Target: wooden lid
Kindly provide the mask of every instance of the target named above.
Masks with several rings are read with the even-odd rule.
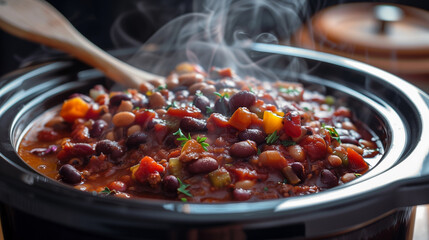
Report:
[[[345,56],[369,63],[393,72],[420,74],[429,72],[429,12],[408,6],[400,5],[373,3],[350,3],[335,6],[322,10],[313,17],[310,26],[305,26],[294,38],[296,45]]]

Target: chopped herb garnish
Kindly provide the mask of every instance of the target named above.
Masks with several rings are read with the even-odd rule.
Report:
[[[284,178],[282,183],[285,184],[289,183],[287,182],[289,181],[285,178]]]
[[[227,98],[229,98],[229,94],[228,93],[224,93],[223,95],[218,92],[214,92],[214,94],[222,99]]]
[[[332,96],[326,96],[325,99],[325,103],[329,105],[333,105],[335,102],[335,98]]]
[[[330,135],[330,136],[341,144],[341,142],[340,137],[338,133],[335,129],[336,128],[327,126],[323,123],[322,124],[322,128],[327,129]]]
[[[255,93],[255,92],[251,86],[248,86],[249,90],[251,93]]]
[[[172,103],[166,106],[166,110],[168,110],[170,108],[178,108],[177,104],[179,104],[175,101],[172,101],[174,102],[170,102]]]
[[[159,91],[166,89],[168,87],[165,85],[161,85],[157,87],[156,90]]]
[[[99,193],[107,196],[109,195],[113,195],[117,192],[115,190],[111,190],[107,187],[105,187],[104,190],[100,191]]]
[[[210,114],[209,115],[213,113],[214,111],[212,108],[207,106],[206,109],[206,114]]]
[[[140,108],[141,107],[136,107],[135,110],[139,110]]]
[[[204,96],[204,94],[200,91],[199,90],[194,94],[197,96]]]
[[[277,136],[277,131],[274,131],[274,132],[267,136],[266,139],[266,143],[269,145],[274,144],[279,138],[278,134]]]
[[[298,144],[294,141],[286,140],[282,141],[281,140],[281,144],[284,146],[289,147],[287,146],[292,146]]]
[[[261,151],[258,147],[257,151],[257,155],[260,155],[261,153]]]
[[[193,197],[191,193],[185,188],[189,187],[189,185],[184,183],[178,178],[177,179],[178,181],[180,186],[179,187],[178,189],[177,187],[177,191],[186,195],[186,196]],[[182,200],[183,202],[183,197]]]
[[[303,110],[307,112],[311,110],[307,107],[303,107]]]
[[[289,88],[279,87],[279,91],[282,93],[291,94],[300,94],[301,92],[300,90],[290,87]]]
[[[357,179],[359,177],[362,176],[362,174],[356,173],[354,174]]]
[[[191,140],[190,132],[189,134],[188,132],[188,136],[185,136],[181,130],[179,127],[178,131],[174,132],[173,135],[178,136],[180,137],[176,139],[182,142],[181,145],[182,147],[187,141]]]
[[[263,191],[264,189],[264,191],[268,191],[268,187],[264,187]]]
[[[207,137],[203,137],[197,136],[197,139],[196,139],[198,143],[200,143],[204,150],[207,151],[208,151],[207,147],[210,145],[204,141],[208,138]]]
[[[181,198],[182,203],[183,202],[187,202],[188,201],[187,198]]]

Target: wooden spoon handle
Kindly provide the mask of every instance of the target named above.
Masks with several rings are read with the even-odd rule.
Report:
[[[77,31],[66,18],[62,15],[54,8],[46,2],[37,0],[0,0],[0,28],[14,35],[31,41],[41,43],[59,49],[72,55],[82,61],[92,66],[101,70],[106,76],[123,85],[134,88],[150,89],[154,87],[148,81],[157,82],[164,80],[160,76],[145,72],[115,58],[105,52],[92,43]]]

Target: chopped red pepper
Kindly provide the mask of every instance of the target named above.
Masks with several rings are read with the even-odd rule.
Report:
[[[292,137],[299,137],[301,134],[301,118],[300,116],[296,111],[287,113],[284,119],[284,129],[285,133]]]
[[[195,107],[185,106],[187,107],[175,108],[171,107],[167,110],[167,114],[168,114],[171,116],[173,116],[182,118],[186,116],[187,116],[199,119],[203,117],[201,110]]]
[[[349,167],[353,170],[359,172],[368,169],[368,164],[366,163],[361,155],[351,148],[347,148],[347,154],[349,162]]]
[[[134,176],[137,181],[142,182],[142,183],[147,181],[151,174],[155,174],[157,173],[159,174],[164,172],[164,168],[161,164],[157,163],[154,159],[148,156],[145,156],[145,157],[141,159],[140,163],[137,169],[134,173]]]

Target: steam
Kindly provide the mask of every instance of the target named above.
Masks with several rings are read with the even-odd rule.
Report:
[[[255,0],[251,1],[245,0],[224,0],[214,1],[206,0],[204,1],[195,1],[193,5],[194,12],[183,15],[171,21],[158,30],[137,52],[129,61],[132,65],[157,74],[165,75],[177,64],[186,61],[198,64],[207,70],[213,67],[232,67],[240,76],[251,76],[266,79],[273,79],[277,77],[265,69],[258,67],[258,62],[254,62],[244,48],[254,42],[276,44],[282,41],[287,43],[288,39],[302,23],[306,7],[306,0]],[[267,61],[267,59],[259,59],[259,61]]]

